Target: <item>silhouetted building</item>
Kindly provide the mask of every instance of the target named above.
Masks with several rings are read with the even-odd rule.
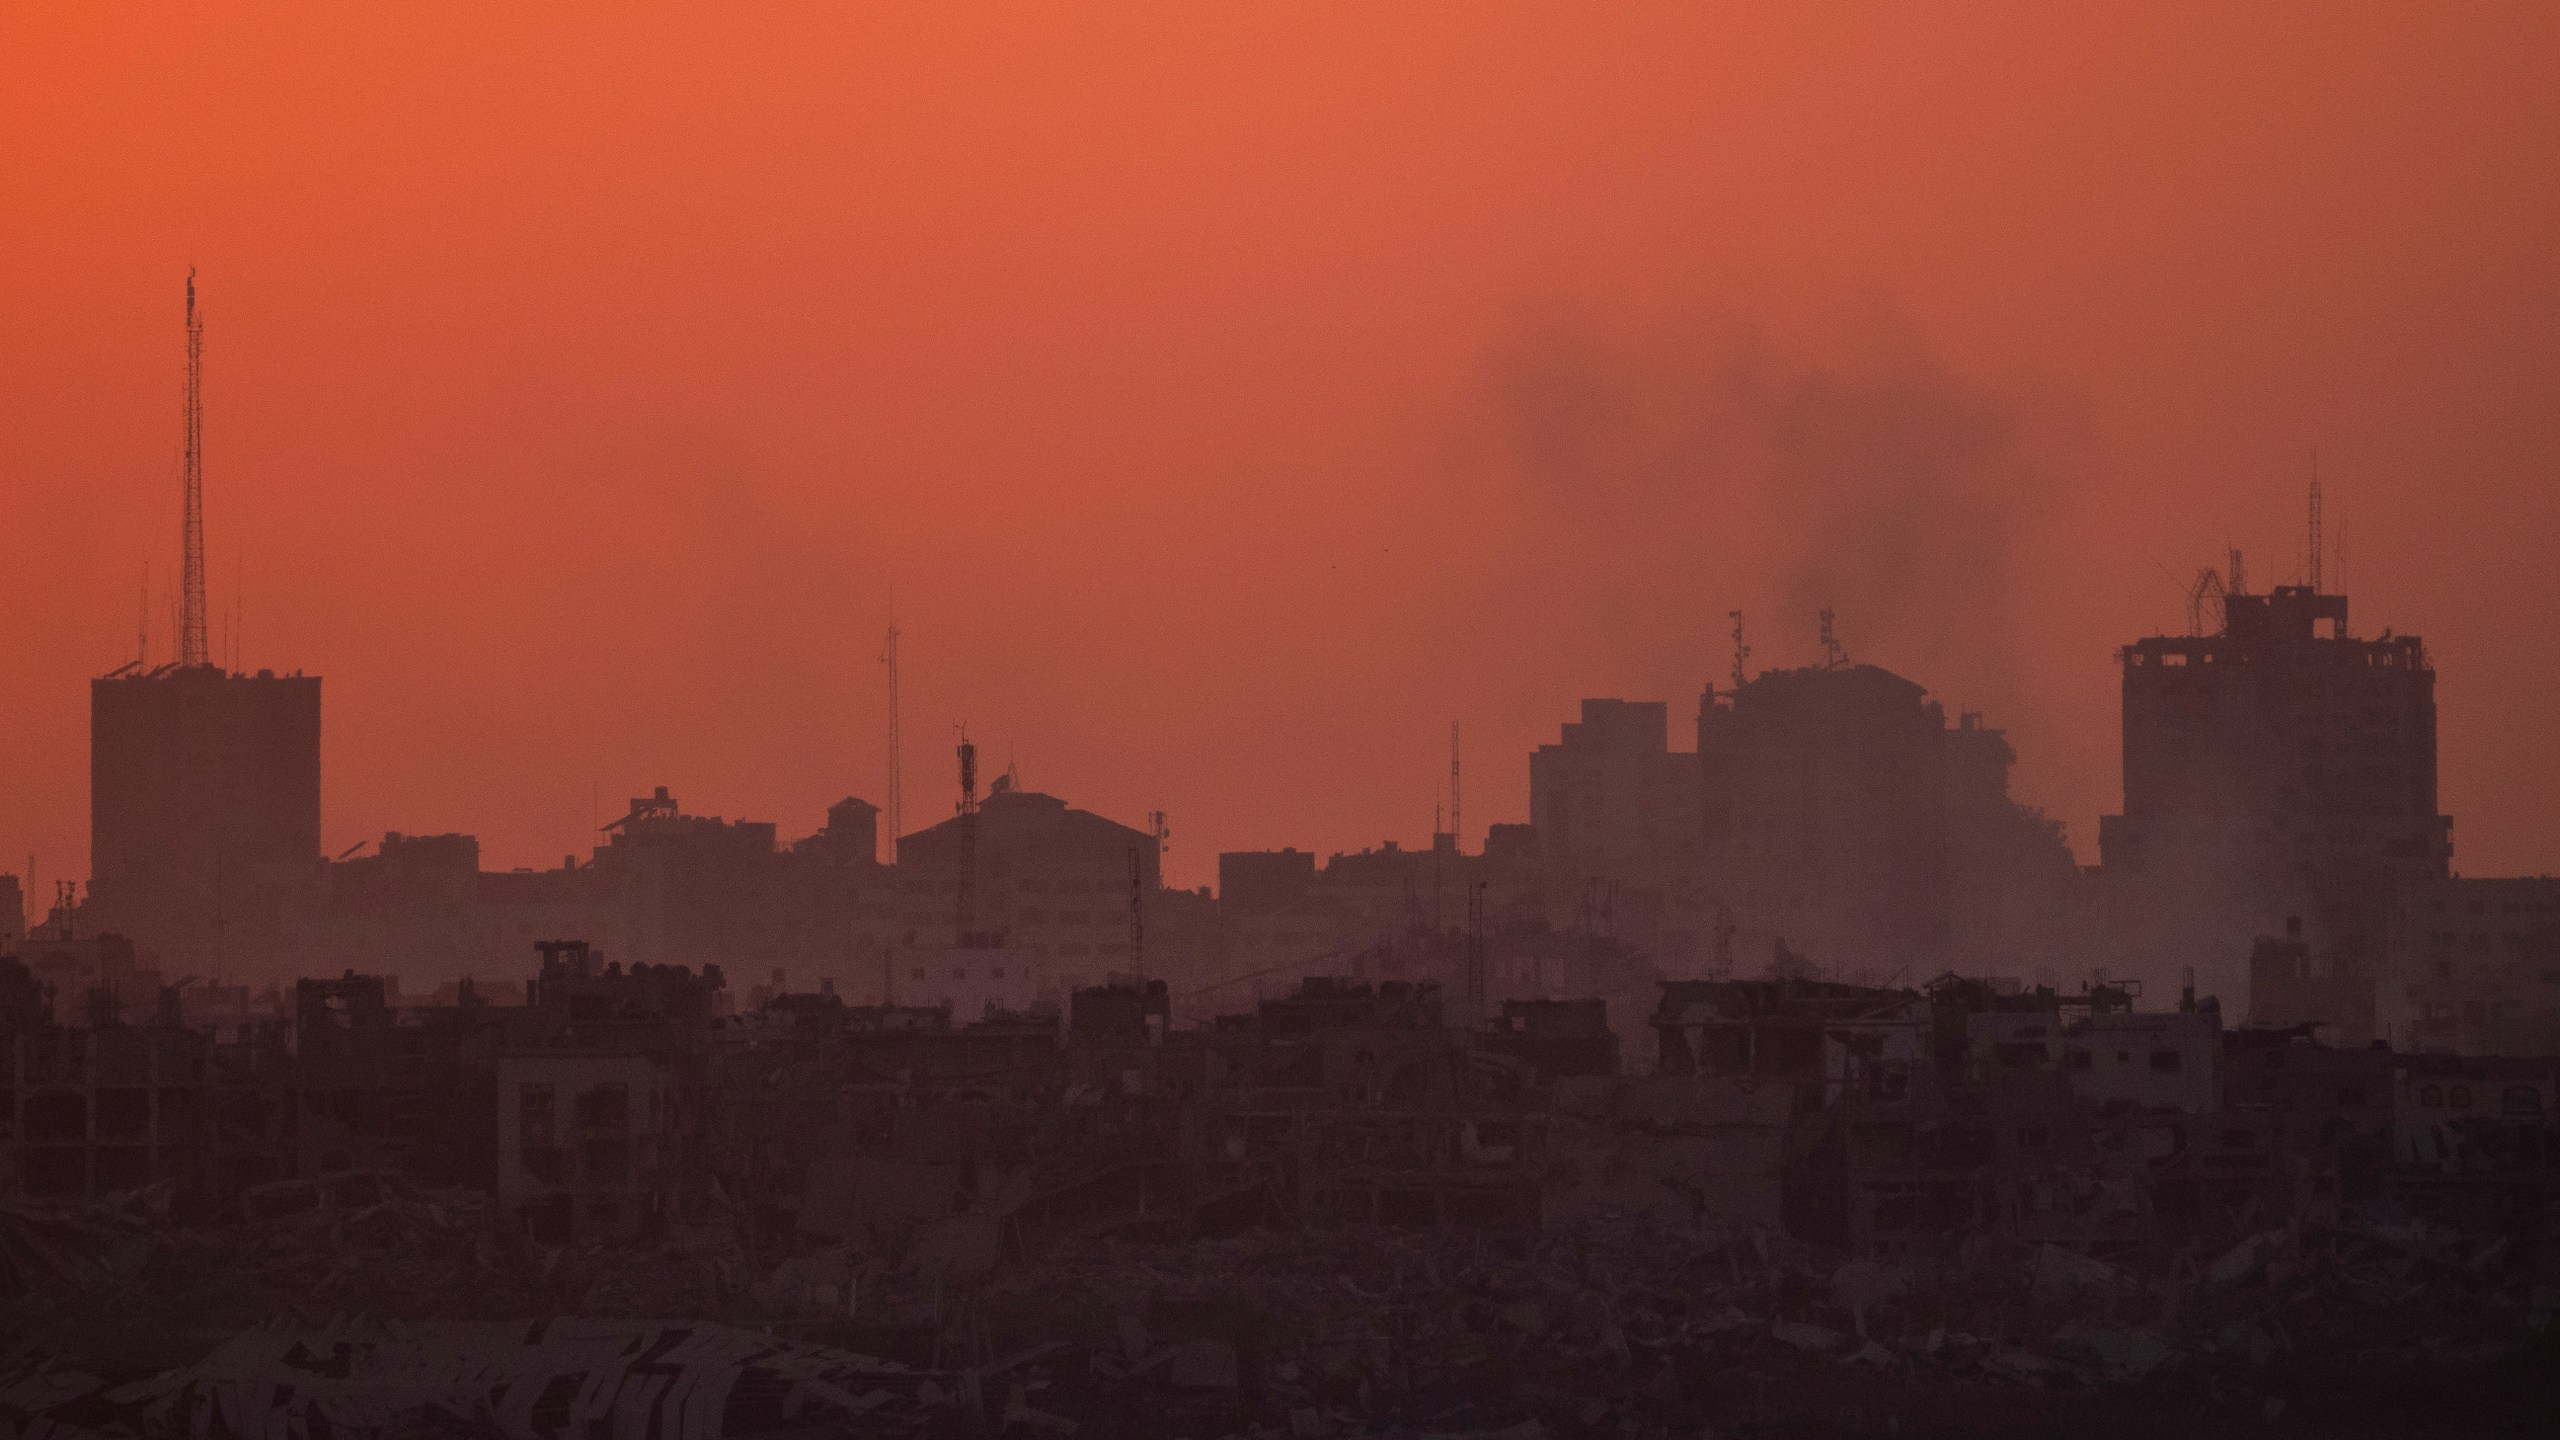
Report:
[[[1540,746],[1530,757],[1531,822],[1541,853],[1550,858],[1637,859],[1695,847],[1698,831],[1693,768],[1687,759],[1669,752],[1666,703],[1585,698],[1579,721],[1564,723],[1558,744]]]
[[[1946,725],[1942,709],[1918,685],[1874,666],[1864,664],[1768,671],[1700,706],[1699,751],[1709,883],[1725,924],[1745,952],[1762,950],[1778,937],[1827,966],[1934,974],[1949,959],[1951,938]]]
[[[2288,916],[2284,938],[2259,936],[2252,947],[2249,972],[2250,1020],[2253,1025],[2277,1028],[2305,1027],[2335,1044],[2367,1045],[2376,1035],[2376,986],[2370,969],[2353,965],[2351,955],[2336,949],[2318,955],[2304,939],[2300,917]]]
[[[2547,877],[2499,878],[2454,877],[2403,884],[2394,899],[2391,928],[2370,994],[2379,1008],[2375,1032],[2399,1050],[2479,1055],[2560,1055],[2560,879]]]
[[[2003,731],[1986,725],[1979,713],[1965,712],[1944,734],[1946,761],[1944,843],[1947,851],[1949,932],[1954,966],[1963,973],[2020,975],[2077,970],[2082,957],[2081,935],[2090,911],[2089,883],[2066,841],[2062,824],[2012,798],[2008,780],[2017,755]]]
[[[1227,915],[1255,915],[1281,910],[1307,900],[1316,885],[1316,856],[1312,853],[1289,848],[1275,851],[1226,852],[1219,856],[1218,897]]]
[[[1132,895],[1148,906],[1145,968],[1155,974],[1194,963],[1181,950],[1214,943],[1214,921],[1205,936],[1173,915],[1173,933],[1160,933],[1156,912],[1161,902],[1158,842],[1153,834],[1070,806],[1061,798],[1017,788],[1001,777],[977,808],[974,869],[970,876],[971,928],[980,947],[1024,951],[1040,963],[1051,998],[1061,1003],[1073,989],[1134,971]],[[958,816],[898,839],[896,943],[910,951],[959,944],[963,820]]]
[[[2218,634],[2146,638],[2123,648],[2123,812],[2101,818],[2099,846],[2113,910],[2110,928],[2130,941],[2124,960],[2153,978],[2173,962],[2211,965],[2225,982],[2252,935],[2271,932],[2285,914],[2302,915],[2314,948],[2348,947],[2345,963],[2370,975],[2394,886],[2448,874],[2451,820],[2438,811],[2434,673],[2417,636],[2356,639],[2348,630],[2348,599],[2302,586],[2280,586],[2267,595],[2227,595]]]
[[[124,933],[175,973],[222,974],[273,964],[287,896],[311,882],[321,858],[320,679],[312,676],[236,675],[206,665],[95,679],[91,690],[91,924]]]

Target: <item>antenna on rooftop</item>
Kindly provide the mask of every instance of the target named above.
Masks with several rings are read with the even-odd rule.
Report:
[[[2322,488],[2318,477],[2317,448],[2312,451],[2312,477],[2309,488],[2308,523],[2308,585],[2314,594],[2321,593],[2323,584],[2323,543]]]
[[[1146,970],[1144,947],[1144,908],[1145,890],[1142,852],[1133,846],[1127,853],[1130,885],[1129,912],[1131,967],[1140,989],[1144,991]]]
[[[900,632],[894,621],[894,598],[892,604],[892,622],[887,629],[882,659],[887,671],[888,731],[887,755],[886,812],[890,861],[895,864],[901,827],[900,705],[897,650]]]
[[[964,726],[959,729],[960,738],[957,749],[961,795],[956,810],[959,820],[960,861],[956,892],[956,946],[966,948],[973,945],[977,825],[976,747],[968,740]]]
[[[1826,606],[1819,610],[1819,629],[1820,641],[1824,654],[1825,669],[1836,669],[1848,663],[1845,650],[1838,641],[1835,628],[1835,613],[1832,607]]]
[[[135,665],[138,670],[148,670],[148,623],[150,604],[150,566],[146,558],[143,574],[139,612],[137,620]]]
[[[204,562],[201,432],[202,428],[201,383],[202,322],[196,310],[195,272],[190,268],[186,290],[186,336],[187,358],[184,418],[181,617],[178,664],[190,667],[207,665],[206,598]]]
[[[1455,847],[1463,849],[1461,772],[1460,722],[1452,720],[1451,730],[1449,828]]]
[[[1751,652],[1745,641],[1744,612],[1738,609],[1728,612],[1733,625],[1731,633],[1733,652],[1731,675],[1731,688],[1738,692],[1745,683],[1745,666]]]
[[[2216,632],[2227,627],[2227,591],[2225,581],[2211,566],[2198,570],[2197,578],[2189,593],[2189,635],[2199,636],[2206,635],[2204,616],[2208,600],[2214,604],[2217,617]]]
[[[2226,573],[2226,595],[2245,595],[2247,591],[2244,558],[2241,550],[2232,547],[2228,553],[2228,565]]]

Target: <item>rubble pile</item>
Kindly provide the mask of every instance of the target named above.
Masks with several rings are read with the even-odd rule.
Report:
[[[1842,1255],[1761,1231],[1602,1215],[1552,1229],[1477,1230],[1310,1226],[1172,1243],[1086,1241],[977,1280],[829,1248],[792,1254],[743,1285],[744,1251],[509,1249],[467,1195],[385,1194],[354,1207],[317,1204],[281,1223],[165,1233],[138,1271],[94,1274],[80,1291],[10,1297],[0,1333],[45,1338],[0,1356],[0,1435],[510,1436],[1067,1435],[1152,1437],[1585,1436],[2081,1433],[2389,1433],[2411,1414],[2462,1415],[2494,1434],[2507,1407],[2550,1398],[2552,1255],[2378,1211],[2254,1232],[2223,1245],[2112,1258],[1978,1237],[1931,1258]],[[148,1294],[184,1271],[199,1296],[229,1286],[234,1303],[189,1317]],[[139,1363],[155,1347],[98,1343],[99,1316],[162,1326],[161,1363]],[[207,1334],[206,1323],[272,1298],[275,1317]],[[546,1300],[573,1313],[553,1320],[497,1312]],[[694,1301],[696,1319],[645,1314],[660,1299]]]

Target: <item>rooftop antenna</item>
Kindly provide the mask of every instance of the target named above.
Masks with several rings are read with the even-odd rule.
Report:
[[[1828,605],[1819,610],[1819,631],[1826,669],[1836,669],[1848,663],[1845,651],[1837,640],[1835,626],[1835,611]]]
[[[976,747],[968,740],[964,726],[959,729],[960,738],[957,749],[961,795],[956,810],[959,820],[960,860],[956,891],[956,923],[957,945],[964,948],[971,945],[974,928],[974,883],[975,879],[978,805],[976,789]]]
[[[1463,851],[1460,728],[1460,723],[1453,720],[1451,730],[1449,829],[1456,847]]]
[[[2314,594],[2321,593],[2323,584],[2323,541],[2322,488],[2318,477],[2317,450],[2312,450],[2312,476],[2309,489],[2308,524],[2308,585]]]
[[[1144,905],[1145,891],[1142,853],[1136,846],[1128,850],[1130,948],[1132,969],[1140,990],[1144,991],[1146,972],[1144,949]]]
[[[2228,565],[2226,573],[2226,595],[2243,595],[2247,594],[2246,575],[2243,554],[2238,548],[2231,548],[2228,553]]]
[[[146,558],[143,574],[139,612],[137,620],[135,666],[137,670],[148,670],[148,624],[150,604],[150,566]]]
[[[186,381],[184,417],[181,619],[178,664],[189,668],[207,665],[205,558],[203,537],[201,369],[202,323],[196,308],[195,273],[191,267],[186,286]]]
[[[1745,641],[1744,612],[1738,609],[1728,612],[1733,625],[1731,633],[1733,652],[1731,675],[1731,688],[1738,692],[1745,683],[1745,665],[1752,651]]]
[[[898,656],[899,629],[895,623],[894,618],[887,630],[882,658],[887,674],[888,731],[887,752],[886,811],[890,863],[896,863],[901,827],[900,700],[899,695]]]
[[[2189,594],[2189,635],[2201,636],[2208,633],[2204,627],[2204,613],[2208,600],[2214,603],[2217,615],[2216,632],[2227,628],[2227,593],[2223,579],[2211,566],[2200,568]]]

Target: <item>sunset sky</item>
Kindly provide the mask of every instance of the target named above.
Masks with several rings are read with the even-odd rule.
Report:
[[[87,679],[132,657],[141,613],[164,660],[178,544],[183,279],[196,266],[206,311],[208,532],[217,641],[236,608],[241,664],[325,675],[325,838],[332,852],[387,830],[478,833],[490,866],[555,865],[631,795],[665,783],[694,811],[815,829],[829,800],[884,791],[883,628],[902,626],[909,829],[949,814],[954,724],[1027,784],[1130,823],[1169,811],[1172,880],[1206,884],[1219,849],[1427,844],[1454,719],[1466,726],[1466,831],[1527,816],[1525,755],[1592,694],[1670,700],[1676,738],[1730,664],[1727,611],[1747,611],[1754,668],[1816,659],[1816,609],[1833,604],[1846,647],[2011,730],[2021,795],[2063,819],[2084,863],[2118,794],[2115,645],[2185,624],[2185,584],[2236,545],[2257,588],[2300,578],[2312,451],[2359,631],[2424,635],[2440,671],[2443,797],[2466,873],[2560,870],[2560,83],[2560,8],[2548,5],[858,5],[448,4],[7,7],[0,25],[0,869],[86,874]]]

